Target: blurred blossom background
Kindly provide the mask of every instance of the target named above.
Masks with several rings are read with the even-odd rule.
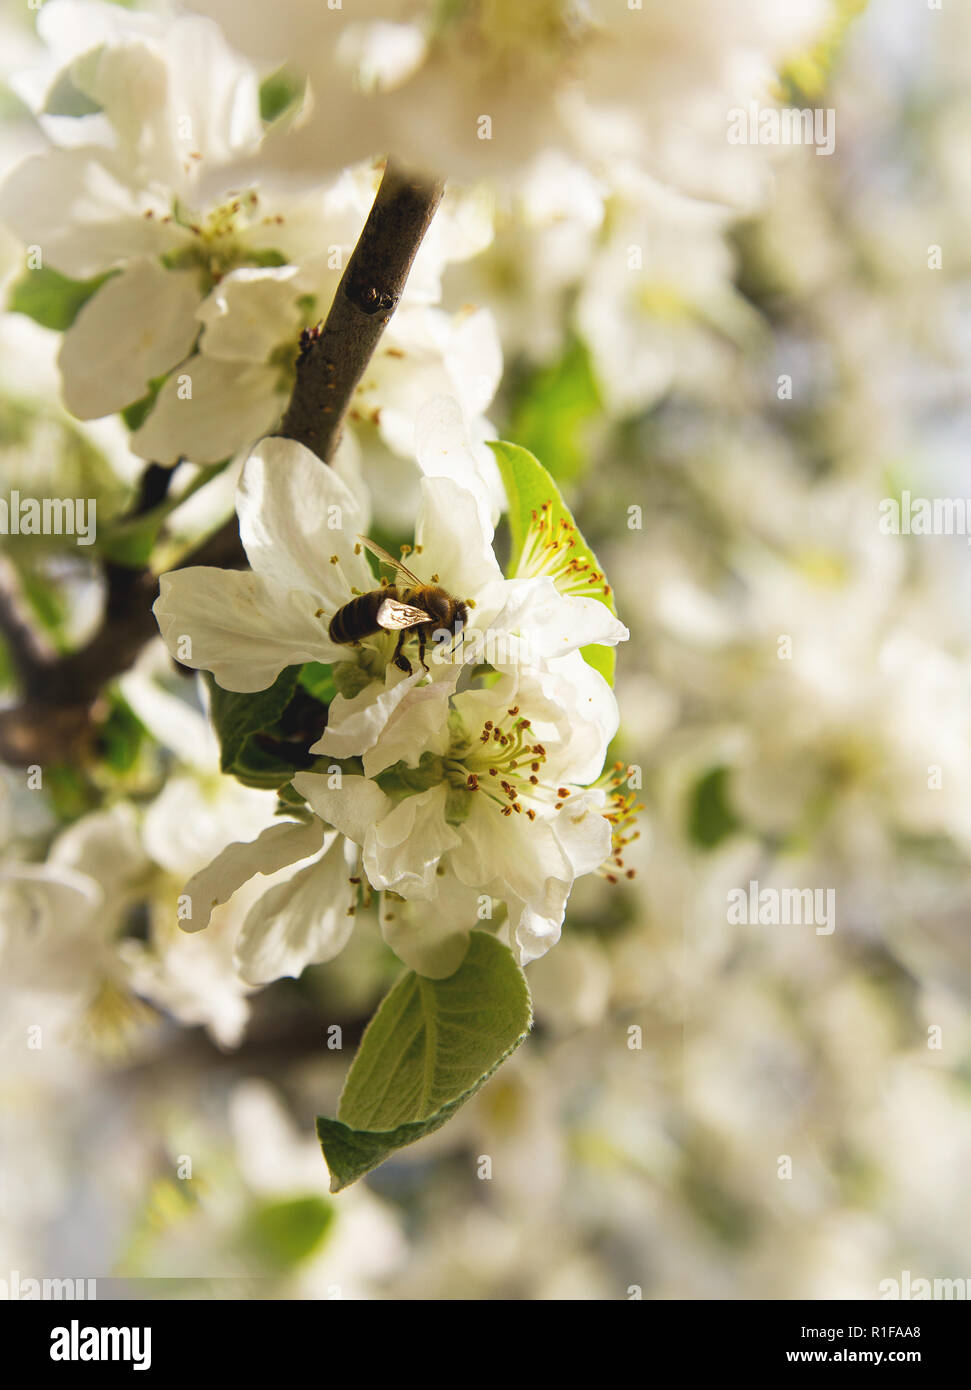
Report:
[[[322,318],[339,277],[327,249],[356,242],[391,138],[405,159],[449,176],[447,197],[355,403],[337,467],[371,499],[372,533],[393,543],[410,535],[420,479],[412,448],[415,413],[435,394],[455,396],[474,445],[493,435],[528,447],[552,472],[605,568],[632,640],[618,651],[616,759],[638,770],[640,813],[618,882],[591,876],[576,884],[560,943],[526,970],[537,1017],[531,1038],[450,1124],[332,1198],[312,1119],[332,1112],[362,1028],[401,968],[366,913],[339,959],[257,990],[240,980],[232,960],[246,889],[196,937],[178,932],[176,906],[183,883],[231,840],[251,838],[272,818],[274,796],[222,777],[199,689],[154,643],[101,695],[99,739],[86,759],[45,768],[41,789],[13,765],[0,781],[0,1275],[94,1277],[137,1296],[475,1299],[876,1298],[883,1279],[969,1277],[971,1128],[971,568],[965,535],[890,535],[879,526],[884,498],[967,496],[971,322],[971,13],[901,0],[593,5],[608,33],[583,49],[572,5],[466,4],[433,39],[416,6],[346,1],[331,33],[318,0],[203,0],[178,12],[205,16],[263,95],[261,136],[220,151],[222,188],[251,183],[284,210],[299,282],[275,319],[253,301],[232,344],[208,337],[245,278],[202,311],[215,405],[183,423],[161,387],[136,415],[101,400],[83,371],[98,324],[29,301],[24,275],[32,218],[64,216],[41,187],[1,198],[0,261],[8,310],[0,319],[0,494],[96,498],[100,534],[129,513],[148,459],[175,464],[160,554],[176,556],[227,518],[245,443],[271,427],[290,389],[275,346],[296,336],[301,294]],[[97,45],[130,42],[139,24],[165,49],[176,11],[49,0],[39,11],[5,0],[0,35],[2,177],[53,146],[109,145],[104,112],[69,108],[64,66]],[[70,651],[96,628],[106,603],[102,555],[65,537],[7,536],[0,559],[47,642]],[[729,142],[729,111],[754,103],[835,113],[835,149]],[[729,921],[728,894],[759,886],[835,890],[836,930]],[[0,703],[16,704],[16,667],[0,642]],[[168,282],[137,324],[175,302]],[[492,113],[493,139],[474,138],[480,114]]]

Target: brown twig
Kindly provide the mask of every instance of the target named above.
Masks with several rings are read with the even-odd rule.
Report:
[[[326,463],[332,459],[353,394],[403,291],[413,260],[441,199],[444,186],[409,175],[389,162],[360,239],[346,267],[323,328],[303,334],[292,395],[277,434],[304,444]],[[78,651],[57,657],[31,632],[9,576],[0,585],[0,633],[5,639],[20,680],[22,704],[0,712],[0,761],[22,766],[81,759],[94,733],[98,698],[105,685],[131,665],[141,649],[157,632],[152,606],[158,593],[158,578],[149,568],[131,569],[107,563],[105,569],[107,591],[104,615],[95,635]],[[179,568],[197,564],[238,569],[246,564],[235,516],[179,564]],[[145,510],[166,493],[168,474],[151,464],[143,479],[135,512]]]
[[[412,176],[389,162],[360,239],[345,269],[323,328],[303,334],[292,398],[277,433],[305,445],[329,464],[340,441],[342,425],[354,392],[399,301],[416,254],[443,195],[444,185]]]

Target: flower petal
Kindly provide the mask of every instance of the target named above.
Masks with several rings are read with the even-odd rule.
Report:
[[[434,902],[383,900],[380,921],[385,942],[408,967],[427,978],[443,978],[452,974],[461,964],[468,949],[470,931],[478,925],[479,895],[462,884],[449,872],[438,880],[438,889]]]
[[[581,599],[562,595],[548,576],[506,580],[488,586],[478,595],[474,621],[476,628],[493,634],[501,665],[535,664],[565,655],[591,644],[614,645],[629,638],[629,632],[602,602],[592,599]],[[506,634],[518,639],[507,643],[498,639]],[[503,649],[509,654],[506,660],[500,659]]]
[[[407,797],[388,814],[370,828],[366,837],[363,860],[365,871],[373,887],[391,889],[408,898],[427,900],[435,897],[437,890],[436,870],[442,855],[460,844],[459,834],[445,822],[447,787],[441,784],[424,792]]]
[[[131,438],[131,448],[139,457],[170,466],[184,458],[199,465],[220,463],[251,444],[275,425],[285,403],[285,393],[279,390],[279,372],[271,366],[222,361],[201,352],[190,357],[163,384],[151,413]]]
[[[351,699],[338,694],[331,703],[328,718],[328,725],[319,741],[311,747],[311,752],[336,757],[356,757],[374,748],[398,707],[414,690],[423,673],[418,668],[406,677],[389,663],[386,672],[384,685],[373,680]]]
[[[95,419],[114,413],[147,394],[150,380],[169,371],[190,352],[199,329],[194,317],[200,299],[197,275],[188,271],[168,271],[157,261],[139,258],[106,282],[84,306],[64,337],[57,361],[62,375],[64,401],[70,411],[81,419]]]
[[[422,478],[422,500],[415,529],[416,553],[409,557],[409,565],[419,577],[428,580],[437,572],[442,585],[457,598],[473,598],[485,585],[502,579],[502,574],[492,548],[493,528],[484,518],[476,496],[449,478]]]
[[[506,504],[505,492],[494,453],[481,438],[474,444],[461,406],[453,396],[439,395],[428,400],[417,413],[415,424],[415,454],[424,477],[448,477],[476,496],[484,522],[494,525]]]
[[[159,256],[191,240],[191,233],[164,219],[169,211],[163,199],[136,191],[123,176],[111,151],[83,147],[74,149],[55,149],[29,157],[15,167],[0,189],[0,218],[26,245],[42,247],[44,263],[73,278],[86,279],[138,256]]]
[[[310,595],[286,590],[253,573],[195,566],[161,576],[160,595],[153,610],[170,653],[186,666],[211,671],[219,685],[230,691],[251,692],[266,689],[285,667],[311,661],[329,662],[339,650],[329,641],[320,618],[315,616],[315,601]]]
[[[350,599],[352,587],[365,592],[377,586],[363,551],[355,551],[364,520],[359,503],[344,482],[308,449],[295,441],[274,437],[260,440],[248,458],[238,487],[237,504],[242,542],[255,572],[288,588],[301,589],[316,596],[329,616]],[[335,554],[339,563],[330,563]]]
[[[300,319],[297,303],[299,291],[293,282],[299,271],[294,264],[269,268],[243,268],[227,274],[199,307],[198,318],[206,326],[202,349],[207,356],[232,361],[263,364],[278,345],[297,339]]]
[[[214,908],[228,901],[239,888],[257,874],[269,875],[318,853],[324,841],[324,827],[317,822],[309,825],[294,821],[283,821],[268,827],[254,841],[231,843],[205,868],[191,878],[184,888],[184,896],[189,900],[191,916],[179,922],[184,931],[199,932],[207,926]]]
[[[349,880],[358,850],[348,857],[349,842],[335,834],[322,857],[268,890],[250,909],[237,942],[236,961],[243,979],[252,984],[266,983],[285,976],[298,977],[307,965],[330,960],[341,951],[352,933],[354,922],[353,908],[357,889]]]
[[[331,786],[331,777],[326,773],[298,773],[293,779],[293,785],[300,794],[305,796],[311,807],[323,821],[359,846],[363,846],[370,827],[386,814],[391,805],[390,800],[376,783],[355,775],[343,775],[338,786]]]
[[[437,668],[442,674],[431,682],[410,689],[391,711],[384,727],[375,743],[363,752],[363,767],[366,776],[373,777],[400,761],[411,767],[417,767],[423,754],[427,752],[443,755],[447,751],[449,743],[448,718],[450,697],[454,691],[462,667],[457,664],[450,667]]]

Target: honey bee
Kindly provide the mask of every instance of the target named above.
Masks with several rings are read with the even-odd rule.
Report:
[[[457,636],[468,623],[468,608],[466,603],[453,597],[436,583],[425,583],[412,573],[405,565],[374,542],[362,536],[358,539],[376,556],[396,570],[399,582],[356,596],[336,611],[329,624],[329,638],[337,644],[350,644],[383,631],[399,633],[392,660],[397,668],[410,675],[413,667],[401,650],[412,630],[418,638],[420,663],[426,672],[425,655],[426,645],[436,632],[447,631]]]

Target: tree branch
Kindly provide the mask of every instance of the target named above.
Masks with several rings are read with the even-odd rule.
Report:
[[[303,334],[292,395],[277,434],[306,445],[326,463],[332,460],[353,394],[400,299],[414,258],[443,195],[443,185],[406,174],[390,160],[358,243],[346,267],[323,327]],[[107,563],[105,569],[107,592],[104,616],[94,636],[78,651],[62,656],[53,655],[32,632],[21,611],[14,587],[0,570],[0,636],[4,636],[21,683],[23,703],[0,713],[0,760],[15,765],[45,764],[84,757],[96,727],[97,698],[105,685],[132,665],[142,647],[158,632],[151,609],[158,594],[158,578],[149,568],[131,569]],[[235,516],[177,566],[201,565],[238,569],[246,565]],[[165,495],[171,471],[148,466],[134,510],[139,513]]]
[[[355,390],[400,299],[414,259],[443,195],[444,185],[409,175],[389,160],[374,203],[356,247],[346,267],[322,330],[309,330],[303,335],[292,397],[277,434],[305,445],[326,463],[330,463],[340,441],[342,425]]]

